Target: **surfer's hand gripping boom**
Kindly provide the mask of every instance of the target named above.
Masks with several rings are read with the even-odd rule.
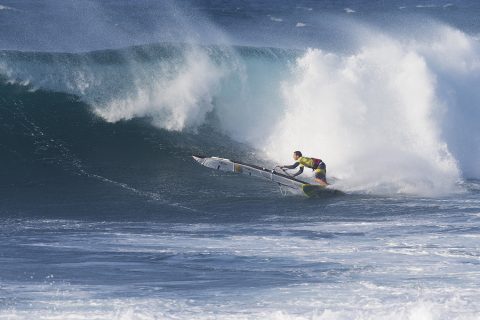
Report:
[[[273,167],[275,168],[271,171],[273,172],[278,168],[280,170],[286,175],[291,176],[285,169],[283,166],[277,165],[279,166]]]

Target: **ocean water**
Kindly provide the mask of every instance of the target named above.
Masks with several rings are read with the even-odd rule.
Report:
[[[480,319],[480,78],[480,5],[473,1],[121,1],[0,1],[0,319],[392,319],[429,320]],[[346,194],[312,199],[296,194],[286,194],[268,182],[200,167],[190,156],[194,154],[219,156],[270,167],[290,163],[293,150],[325,160],[332,185]]]

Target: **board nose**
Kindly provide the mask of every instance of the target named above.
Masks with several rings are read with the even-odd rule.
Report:
[[[205,158],[205,157],[197,155],[192,155],[193,159],[198,162],[201,163]]]

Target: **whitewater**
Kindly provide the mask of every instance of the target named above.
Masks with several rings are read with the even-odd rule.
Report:
[[[480,13],[480,6],[467,1],[418,3],[414,1],[372,2],[306,2],[124,1],[46,2],[0,2],[0,50],[0,319],[56,318],[141,319],[477,319],[480,315],[480,182],[480,91],[480,25],[475,17]],[[275,185],[241,176],[211,171],[193,162],[191,154],[226,157],[271,168],[279,164],[291,164],[293,150],[325,160],[332,186],[345,192],[345,196],[310,199],[294,194],[285,195]],[[53,27],[44,24],[55,16]],[[305,169],[306,180],[314,175]],[[59,36],[58,29],[69,31]]]

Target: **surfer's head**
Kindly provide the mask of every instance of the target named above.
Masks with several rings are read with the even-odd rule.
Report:
[[[301,157],[302,157],[302,153],[299,151],[294,151],[293,155],[293,159],[296,160]]]

